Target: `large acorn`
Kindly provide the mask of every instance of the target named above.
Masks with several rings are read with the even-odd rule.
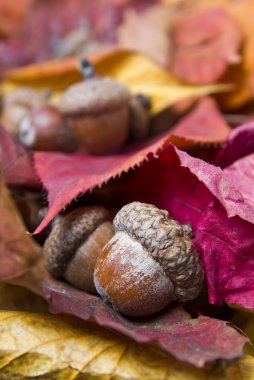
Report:
[[[168,212],[152,205],[138,202],[133,202],[123,207],[117,214],[114,221],[115,234],[102,250],[97,259],[95,267],[94,278],[95,286],[98,292],[105,301],[111,303],[115,309],[128,316],[145,316],[157,312],[173,301],[185,302],[197,298],[202,288],[204,273],[197,253],[191,239],[191,227],[187,225],[182,225],[168,216]]]

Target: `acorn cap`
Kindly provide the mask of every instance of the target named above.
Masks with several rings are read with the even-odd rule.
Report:
[[[204,275],[203,270],[191,239],[190,237],[192,232],[189,225],[182,225],[176,221],[170,218],[167,211],[159,209],[153,205],[137,202],[133,202],[123,207],[117,214],[114,220],[114,225],[116,232],[120,231],[125,232],[135,240],[141,243],[143,247],[147,250],[155,261],[160,264],[166,274],[174,285],[174,295],[176,300],[183,302],[193,299],[198,295],[202,287]]]
[[[127,87],[114,79],[106,77],[95,77],[82,82],[80,82],[69,87],[63,94],[59,104],[60,110],[67,115],[72,116],[84,114],[85,115],[95,115],[117,109],[128,104],[131,96]]]
[[[110,214],[104,207],[98,206],[89,206],[85,207],[81,207],[74,210],[60,220],[54,225],[52,230],[44,245],[44,249],[43,250],[46,257],[46,268],[51,275],[57,277],[61,277],[64,273],[70,260],[71,260],[76,251],[99,225],[108,220],[110,220]]]
[[[38,90],[31,87],[21,87],[13,91],[4,96],[3,101],[4,107],[15,104],[26,108],[31,109],[44,103],[50,91],[46,90]]]

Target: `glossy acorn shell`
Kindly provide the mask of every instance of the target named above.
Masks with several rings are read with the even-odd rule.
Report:
[[[98,292],[105,301],[111,303],[116,310],[128,316],[144,316],[152,314],[162,309],[173,300],[173,285],[162,269],[160,265],[154,261],[150,254],[141,245],[122,232],[118,232],[104,248],[98,257],[95,268],[94,277],[95,286]]]

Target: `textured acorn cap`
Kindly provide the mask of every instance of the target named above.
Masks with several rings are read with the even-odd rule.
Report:
[[[48,90],[39,90],[29,87],[21,87],[11,92],[6,95],[3,100],[4,107],[15,104],[19,105],[23,107],[31,109],[44,103],[48,95]]]
[[[52,230],[44,245],[44,252],[46,259],[46,268],[51,275],[57,277],[61,277],[64,273],[70,260],[71,260],[73,256],[82,243],[87,239],[96,228],[104,222],[110,219],[110,214],[106,209],[100,206],[89,206],[87,207],[83,207],[76,209],[61,219],[54,225]]]
[[[128,104],[131,96],[127,87],[116,80],[106,77],[95,77],[82,82],[80,82],[69,87],[63,94],[59,104],[60,109],[65,114],[70,116],[81,115],[95,115],[117,109]]]
[[[199,261],[199,258],[191,239],[191,230],[189,225],[182,225],[176,221],[170,218],[167,211],[159,209],[153,205],[137,202],[133,202],[123,207],[117,214],[114,220],[114,225],[116,232],[120,231],[125,232],[134,239],[141,243],[150,254],[155,261],[160,264],[166,274],[174,285],[174,295],[176,300],[183,302],[193,299],[197,297],[202,287],[204,275],[202,267]]]

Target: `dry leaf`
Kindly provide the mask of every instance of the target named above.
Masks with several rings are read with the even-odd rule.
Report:
[[[253,366],[253,358],[247,357],[233,366],[226,369],[220,369],[219,374],[214,370],[200,370],[176,361],[172,357],[155,347],[146,345],[139,345],[124,337],[117,335],[90,323],[85,323],[77,319],[64,316],[54,316],[47,314],[36,314],[20,312],[2,312],[0,314],[1,331],[0,336],[0,377],[4,380],[17,378],[28,379],[40,377],[42,379],[61,379],[70,380],[76,378],[82,379],[93,378],[104,379],[155,380],[174,380],[178,379],[191,380],[236,380],[240,379],[249,380],[254,373]],[[82,378],[79,374],[84,374]]]
[[[151,97],[152,103],[151,113],[155,114],[183,99],[190,97],[199,97],[218,92],[231,90],[231,86],[223,85],[196,86],[183,84],[150,59],[140,53],[136,53],[124,50],[114,50],[114,51],[91,57],[91,61],[94,63],[96,71],[101,75],[109,76],[117,79],[128,86],[131,92],[135,94],[143,94]],[[78,59],[65,59],[51,62],[28,66],[22,69],[18,69],[10,71],[6,75],[2,90],[5,93],[13,89],[18,85],[45,87],[49,87],[56,91],[62,90],[72,83],[81,80],[81,75],[78,70]]]
[[[41,294],[41,282],[43,274],[43,266],[41,250],[37,244],[28,234],[25,230],[22,220],[4,184],[3,178],[0,176],[0,264],[0,280],[9,283],[26,287],[35,292]]]

